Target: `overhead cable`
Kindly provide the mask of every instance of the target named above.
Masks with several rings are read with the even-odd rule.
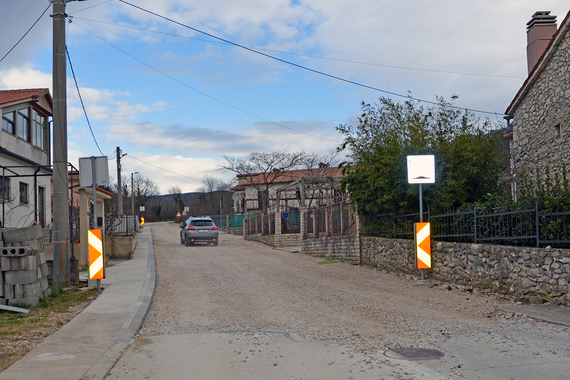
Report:
[[[26,32],[16,43],[0,60],[1,63],[15,48],[26,36],[34,27],[44,15],[50,7],[51,6],[51,2],[40,16]]]
[[[216,36],[212,34],[179,22],[146,9],[123,0],[118,0],[118,1],[152,15],[202,34],[240,48],[266,57],[289,65],[340,81],[383,93],[394,96],[434,105],[439,105],[438,102],[427,100],[382,89],[357,82],[330,74],[301,65],[273,56],[226,39]],[[450,108],[468,111],[477,113],[494,115],[498,115],[498,113],[494,112],[449,105]]]

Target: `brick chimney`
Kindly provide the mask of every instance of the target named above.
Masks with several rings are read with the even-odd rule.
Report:
[[[531,72],[553,37],[557,30],[557,25],[556,16],[550,15],[550,11],[536,11],[527,25],[527,58],[528,74]]]

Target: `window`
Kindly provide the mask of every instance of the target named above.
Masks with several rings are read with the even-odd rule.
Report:
[[[10,178],[8,177],[1,177],[0,175],[0,196],[2,201],[10,201]]]
[[[9,112],[2,115],[2,129],[12,134],[16,133],[15,132],[15,121],[14,112]]]
[[[33,140],[33,144],[37,147],[41,149],[45,150],[45,133],[46,117],[37,112],[38,111],[33,110],[33,127],[34,131]]]
[[[29,202],[28,195],[28,184],[23,182],[20,182],[19,186],[20,192],[20,204],[26,204]]]
[[[17,126],[18,133],[18,137],[26,141],[30,142],[30,127],[29,108],[25,108],[18,110],[18,128]]]

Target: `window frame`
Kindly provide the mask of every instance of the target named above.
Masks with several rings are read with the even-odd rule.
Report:
[[[5,202],[10,201],[10,177],[4,177],[0,176],[0,200],[1,202]]]
[[[47,116],[46,116],[34,109],[33,108],[32,113],[33,136],[32,141],[34,146],[42,150],[46,150],[46,140],[45,142]]]
[[[2,130],[13,135],[15,134],[16,130],[16,122],[15,111],[11,111],[2,114]],[[11,125],[11,130],[5,128],[5,124]],[[10,115],[11,113],[11,120],[7,117],[6,116],[6,115]]]
[[[27,142],[31,142],[30,116],[29,107],[25,107],[17,110],[17,136],[21,139]],[[26,111],[24,112],[21,111]]]
[[[19,189],[20,193],[19,196],[20,204],[29,204],[29,196],[28,192],[29,188],[29,184],[25,182],[19,182]]]

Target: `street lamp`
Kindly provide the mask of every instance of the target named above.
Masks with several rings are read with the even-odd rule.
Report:
[[[131,173],[131,189],[132,207],[132,215],[135,215],[134,208],[134,174],[139,174],[139,172],[133,172],[135,173]]]

